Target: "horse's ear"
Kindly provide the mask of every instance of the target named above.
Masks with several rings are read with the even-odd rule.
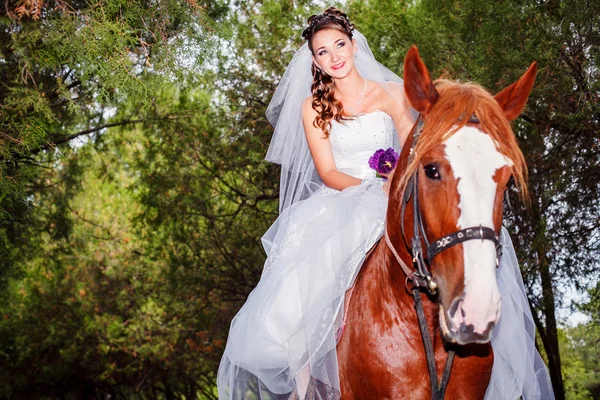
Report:
[[[425,65],[419,55],[417,47],[414,44],[409,50],[405,58],[404,65],[404,85],[407,98],[416,111],[427,114],[439,98],[439,94],[436,89]]]
[[[509,86],[496,95],[494,97],[503,110],[506,117],[509,121],[515,120],[520,114],[524,108],[534,83],[537,70],[537,62],[533,62],[525,73],[521,77],[520,79]]]

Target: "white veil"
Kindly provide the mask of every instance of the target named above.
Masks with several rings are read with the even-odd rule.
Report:
[[[266,114],[268,120],[274,128],[274,133],[266,155],[266,160],[281,165],[280,200],[279,211],[281,212],[298,201],[306,199],[324,185],[317,173],[307,144],[303,126],[301,109],[304,99],[311,95],[310,89],[313,79],[311,70],[312,56],[306,42],[294,55],[281,80],[267,109]],[[366,37],[354,29],[353,34],[358,50],[355,62],[358,71],[364,78],[382,83],[388,81],[396,82],[402,84],[403,80],[376,60],[368,45]]]

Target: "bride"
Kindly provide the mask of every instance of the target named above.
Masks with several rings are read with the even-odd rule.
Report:
[[[302,36],[308,41],[294,56],[283,77],[267,110],[267,117],[275,129],[266,159],[281,164],[280,216],[262,238],[267,257],[260,281],[232,322],[226,347],[218,372],[217,382],[220,400],[249,398],[270,399],[305,398],[310,379],[319,380],[332,389],[326,398],[339,398],[340,386],[337,367],[336,342],[342,326],[345,292],[351,287],[368,251],[382,236],[387,202],[387,185],[369,166],[369,158],[379,149],[400,149],[413,124],[415,116],[405,98],[402,80],[375,60],[364,37],[356,31],[345,14],[334,8],[328,8],[323,14],[311,16]],[[485,399],[553,399],[546,369],[534,346],[534,327],[512,247],[507,245],[499,270],[506,278],[498,280],[503,303],[503,316],[496,330],[506,330],[502,335],[495,331],[491,342],[495,355],[492,376]],[[511,242],[503,231],[501,242]]]

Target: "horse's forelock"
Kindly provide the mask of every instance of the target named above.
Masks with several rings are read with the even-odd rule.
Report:
[[[434,83],[440,95],[438,100],[426,117],[420,137],[415,149],[415,156],[404,172],[396,191],[402,191],[417,168],[423,155],[444,142],[450,136],[467,124],[471,116],[475,115],[480,121],[480,129],[491,136],[500,152],[512,161],[512,171],[515,182],[520,190],[523,199],[527,199],[527,170],[524,158],[509,123],[499,105],[490,93],[478,85],[471,83],[459,83],[447,80],[438,80]]]

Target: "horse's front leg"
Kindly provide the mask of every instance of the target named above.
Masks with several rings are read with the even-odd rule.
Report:
[[[341,368],[340,369],[340,382],[341,396],[340,400],[354,400],[355,398],[351,389],[350,383],[349,382],[346,378],[345,370]]]

